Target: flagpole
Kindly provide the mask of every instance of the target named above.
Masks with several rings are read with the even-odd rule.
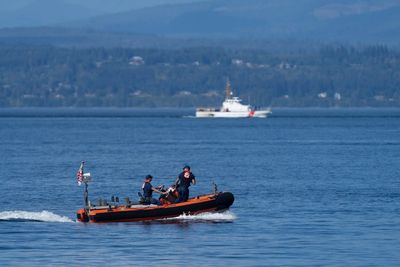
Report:
[[[84,174],[84,163],[86,162],[82,161],[82,169],[83,179],[85,186],[84,196],[85,208],[87,209],[89,208],[88,193],[88,181],[85,179]]]
[[[84,200],[85,208],[87,209],[89,208],[88,191],[88,180],[85,179],[84,174],[84,167],[85,161],[82,161],[81,164],[80,168],[80,172],[82,176],[82,180],[85,185],[84,196]]]
[[[85,208],[87,209],[89,208],[88,195],[88,184],[87,182],[83,183],[85,184],[84,199],[85,204]]]

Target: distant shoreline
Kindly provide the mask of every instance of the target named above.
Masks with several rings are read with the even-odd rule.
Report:
[[[107,107],[85,108],[80,108],[72,107],[68,108],[62,107],[53,108],[43,107],[22,107],[20,108],[0,108],[0,118],[33,118],[37,117],[52,118],[83,118],[92,117],[96,118],[109,117],[124,117],[141,118],[162,117],[181,118],[194,117],[195,108],[123,108]],[[297,117],[383,117],[400,117],[400,107],[305,107],[298,108],[288,107],[277,107],[272,109],[272,114],[268,119],[272,118]]]

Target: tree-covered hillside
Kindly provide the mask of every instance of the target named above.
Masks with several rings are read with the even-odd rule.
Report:
[[[19,46],[1,45],[0,50],[0,107],[42,106],[107,106],[130,107],[179,107],[212,106],[221,104],[226,78],[230,79],[234,92],[246,101],[258,106],[294,106],[298,107],[315,106],[400,106],[400,53],[383,46],[375,46],[365,47],[325,46],[317,50],[290,52],[271,52],[264,50],[232,50],[202,47],[172,50],[113,48],[90,48],[86,49],[60,48],[48,46]]]

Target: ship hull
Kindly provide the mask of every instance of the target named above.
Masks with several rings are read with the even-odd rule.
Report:
[[[265,110],[253,111],[247,112],[249,111],[242,112],[218,111],[214,111],[210,110],[208,111],[203,109],[201,110],[197,110],[196,113],[196,117],[201,118],[249,118],[253,117],[260,118],[265,118],[271,113],[270,110]]]

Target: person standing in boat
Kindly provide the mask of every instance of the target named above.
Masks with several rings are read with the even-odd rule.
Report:
[[[151,182],[153,177],[151,175],[147,175],[142,186],[144,200],[144,204],[154,204],[158,205],[160,204],[159,200],[156,199],[152,197],[152,193],[155,192],[161,194],[165,194],[165,193],[160,191],[152,186]]]
[[[183,168],[183,172],[180,173],[175,182],[175,185],[178,191],[179,195],[178,200],[177,198],[176,203],[181,202],[187,201],[189,197],[189,188],[191,184],[195,185],[196,184],[196,180],[194,175],[191,171],[190,166],[186,166]]]

